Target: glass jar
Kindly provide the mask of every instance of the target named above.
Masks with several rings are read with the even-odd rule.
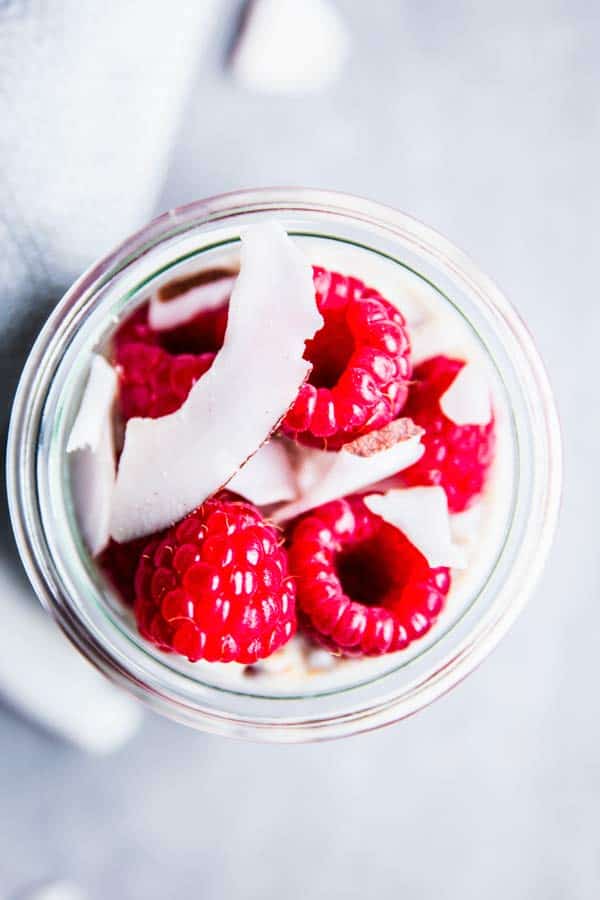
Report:
[[[559,426],[547,378],[528,331],[501,293],[464,255],[439,234],[401,213],[365,200],[324,191],[297,189],[264,189],[219,196],[165,213],[84,274],[65,295],[42,330],[23,372],[12,415],[8,452],[8,481],[11,516],[22,559],[38,596],[77,648],[106,675],[134,693],[161,714],[203,730],[226,735],[267,741],[294,742],[338,737],[382,726],[409,716],[453,687],[478,665],[504,635],[529,596],[550,547],[559,505],[561,466]],[[505,519],[491,559],[474,592],[451,621],[440,622],[411,654],[393,654],[387,667],[329,688],[274,692],[263,691],[253,678],[234,688],[207,676],[207,669],[180,664],[142,641],[83,545],[74,518],[65,445],[88,372],[91,353],[106,340],[118,321],[145,298],[156,282],[199,260],[208,263],[236,245],[242,228],[268,218],[276,218],[301,244],[348,249],[371,264],[409,273],[460,315],[493,369],[506,408],[511,477],[505,496]]]

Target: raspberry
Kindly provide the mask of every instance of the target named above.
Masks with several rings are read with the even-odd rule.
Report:
[[[136,416],[151,418],[157,418],[173,412],[181,406],[195,382],[210,368],[215,356],[212,352],[198,355],[186,354],[172,355],[158,346],[141,343],[124,343],[117,348],[115,361],[119,377],[119,393],[121,414],[125,421]]]
[[[170,352],[175,354],[184,353],[211,353],[216,354],[223,344],[228,317],[228,302],[220,307],[202,312],[188,322],[173,329],[159,333],[159,338],[161,345]]]
[[[144,537],[125,543],[119,543],[111,539],[109,543],[98,559],[98,563],[120,596],[127,605],[133,606],[135,597],[134,584],[135,573],[142,551],[148,542],[148,538]]]
[[[133,417],[157,418],[174,411],[182,405],[194,383],[207,371],[222,344],[227,321],[227,305],[200,313],[188,323],[168,331],[155,332],[148,323],[148,302],[125,320],[114,335],[115,362],[120,375],[120,407],[124,422]]]
[[[133,312],[120,326],[114,336],[114,345],[117,352],[124,346],[131,343],[141,343],[160,347],[173,354],[195,354],[216,353],[222,347],[228,316],[228,302],[216,308],[201,312],[188,322],[166,331],[154,331],[148,321],[149,302],[147,302]]]
[[[225,662],[234,661],[249,664],[268,656],[289,640],[296,628],[294,583],[288,576],[285,551],[280,548],[277,531],[264,521],[257,509],[248,503],[226,499],[222,496],[209,500],[177,524],[148,543],[141,555],[135,577],[135,614],[140,633],[164,651],[178,653],[193,661],[201,659]]]
[[[126,319],[122,323],[115,333],[113,338],[116,354],[124,346],[131,343],[141,343],[155,346],[159,344],[159,334],[152,329],[148,322],[148,312],[149,304],[146,303],[137,309]]]
[[[457,425],[446,417],[441,410],[439,401],[464,365],[463,361],[442,356],[436,356],[422,363],[415,369],[414,380],[403,414],[412,418],[416,424],[426,429],[423,441],[426,450],[420,460],[401,474],[403,482],[410,485],[441,485],[447,494],[449,510],[454,513],[465,510],[482,490],[494,454],[495,438],[493,417],[488,425]]]
[[[284,432],[304,443],[334,449],[362,434],[386,425],[398,415],[406,399],[410,373],[410,344],[403,315],[375,290],[367,286],[360,280],[314,266],[313,273],[318,307],[324,319],[324,325],[311,340],[307,341],[304,357],[313,364],[312,372],[283,422]]]
[[[339,654],[347,656],[375,656],[403,649],[428,631],[442,610],[450,585],[450,574],[447,568],[430,568],[426,560],[401,532],[371,512],[358,496],[334,501],[314,510],[297,524],[292,535],[289,557],[290,572],[297,577],[297,601],[302,624],[316,642]]]

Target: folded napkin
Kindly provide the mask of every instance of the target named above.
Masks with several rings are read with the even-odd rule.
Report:
[[[62,0],[58,4],[37,0],[4,0],[0,5],[0,369],[2,381],[1,428],[6,430],[14,386],[33,338],[52,305],[81,270],[146,221],[153,211],[190,80],[220,5],[219,0],[169,0],[122,0],[114,4],[99,4],[94,0]],[[10,652],[0,660],[0,691],[17,707],[88,749],[108,750],[132,734],[139,717],[135,704],[104,681],[74,651],[51,622],[30,604],[30,593],[20,586],[5,501],[0,502],[0,592],[5,632],[10,635]]]

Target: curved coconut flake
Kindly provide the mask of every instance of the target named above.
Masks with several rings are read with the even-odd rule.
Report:
[[[279,224],[270,222],[250,227],[242,236],[241,269],[232,292],[224,343],[209,371],[194,385],[183,405],[175,413],[156,419],[130,419],[127,425],[114,496],[110,533],[120,543],[159,530],[178,520],[227,483],[273,432],[293,402],[312,365],[302,358],[305,344],[323,324],[316,306],[311,265]]]
[[[235,475],[228,483],[228,488],[244,497],[251,502],[260,506],[289,501],[297,497],[297,486],[295,470],[283,441],[272,439],[261,447]]]
[[[445,416],[457,425],[478,425],[485,426],[491,421],[492,411],[490,393],[485,374],[480,366],[474,363],[466,363],[458,373],[451,385],[440,398],[440,406]]]
[[[432,568],[440,567],[465,568],[466,562],[463,550],[453,544],[451,534],[447,500],[444,490],[438,486],[429,486],[397,489],[393,489],[383,494],[374,494],[364,498],[364,502],[371,511],[404,533],[408,539],[423,555]]]
[[[107,421],[110,417],[117,387],[117,376],[115,371],[102,355],[92,353],[92,361],[86,385],[75,421],[72,427],[67,445],[67,453],[88,448],[94,451],[98,446]]]
[[[102,356],[94,354],[88,379],[77,416],[70,434],[67,446],[70,462],[73,501],[77,520],[86,544],[93,556],[102,551],[108,542],[112,499],[115,480],[115,454],[112,421],[112,409],[117,387],[117,374]]]
[[[269,93],[300,93],[317,91],[325,87],[337,77],[347,58],[350,43],[347,28],[336,7],[326,0],[251,0],[232,55],[232,69],[236,78],[249,89]]]
[[[276,522],[282,522],[295,517],[314,507],[338,498],[364,489],[407,468],[419,460],[425,450],[420,441],[423,431],[409,419],[403,418],[345,445],[336,453],[308,449],[302,452],[298,463],[297,478],[301,493],[299,499],[278,509],[271,517]]]
[[[237,276],[230,276],[193,287],[172,299],[168,300],[161,299],[161,291],[155,292],[150,299],[148,314],[148,321],[151,328],[156,331],[170,330],[186,323],[200,313],[218,308],[228,300]]]

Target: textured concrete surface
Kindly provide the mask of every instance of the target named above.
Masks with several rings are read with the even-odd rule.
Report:
[[[598,818],[600,728],[595,691],[600,676],[597,458],[600,447],[597,376],[600,311],[597,294],[600,122],[600,13],[597,3],[520,0],[446,3],[339,0],[355,38],[347,79],[325,95],[307,99],[248,97],[226,79],[221,63],[230,25],[225,14],[208,55],[201,61],[160,206],[243,186],[290,183],[343,189],[396,205],[446,233],[499,282],[527,321],[547,362],[562,414],[567,464],[562,521],[552,557],[532,603],[492,658],[451,695],[402,726],[341,743],[292,749],[243,745],[198,735],[149,716],[143,731],[126,749],[102,761],[84,757],[0,709],[0,893],[9,894],[35,878],[59,876],[77,879],[95,900],[263,898],[365,898],[435,900],[596,900],[600,890],[600,844]],[[223,12],[233,12],[237,4],[223,2]]]

